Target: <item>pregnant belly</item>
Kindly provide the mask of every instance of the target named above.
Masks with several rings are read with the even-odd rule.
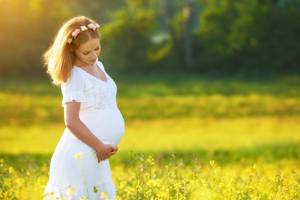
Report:
[[[80,118],[85,125],[89,128],[92,133],[96,135],[100,140],[106,144],[118,145],[120,142],[124,134],[125,130],[125,124],[124,119],[121,113],[117,107],[116,109],[112,109],[94,110],[81,113],[80,114]]]

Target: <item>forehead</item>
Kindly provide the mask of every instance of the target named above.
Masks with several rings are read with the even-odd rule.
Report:
[[[98,47],[99,45],[99,38],[92,38],[90,39],[84,43],[79,46],[79,50],[84,51],[90,51]]]

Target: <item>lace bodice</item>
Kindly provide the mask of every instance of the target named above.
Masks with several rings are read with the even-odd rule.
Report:
[[[103,71],[106,76],[107,80],[105,81],[101,80],[77,66],[74,66],[68,79],[65,83],[61,84],[61,91],[63,96],[62,103],[63,108],[67,102],[75,101],[81,103],[80,110],[95,109],[104,109],[115,108],[117,107],[116,98],[117,91],[117,87],[115,83],[111,77],[107,74],[103,65],[101,61],[97,60],[96,65]]]

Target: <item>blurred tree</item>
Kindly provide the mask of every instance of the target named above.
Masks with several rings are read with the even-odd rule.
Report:
[[[272,0],[274,1],[263,0],[224,0],[220,1],[216,0],[202,1],[206,6],[205,10],[200,17],[202,24],[199,30],[199,37],[204,45],[202,56],[198,60],[199,63],[204,63],[205,66],[213,66],[222,73],[231,73],[243,71],[256,73],[265,72],[278,72],[289,66],[291,61],[295,60],[297,53],[299,56],[300,48],[294,44],[300,43],[300,38],[298,37],[300,24],[296,22],[300,20],[300,12],[295,8],[300,2],[294,0],[286,1]]]
[[[193,57],[192,38],[191,39],[192,31],[192,22],[194,11],[193,9],[195,2],[194,0],[186,0],[186,2],[183,8],[183,35],[185,46],[184,44],[185,50],[185,63],[189,68],[193,66]]]
[[[197,15],[200,10],[200,5],[196,1],[192,0],[176,0],[172,1],[166,0],[162,0],[157,3],[158,10],[157,15],[158,25],[159,23],[158,35],[165,35],[169,37],[163,37],[161,41],[157,43],[153,49],[157,52],[157,57],[159,57],[160,63],[162,65],[166,65],[173,68],[182,68],[188,70],[194,66],[194,57],[196,56],[196,52],[194,52],[194,42],[193,35],[196,29],[197,25]],[[162,57],[161,52],[163,52],[163,56]],[[155,52],[152,53],[155,55]]]
[[[109,65],[113,65],[116,70],[126,71],[145,71],[150,65],[148,57],[148,50],[151,45],[150,37],[154,28],[155,22],[155,15],[154,10],[148,7],[149,2],[144,0],[127,0],[126,2],[127,6],[117,10],[110,15],[110,22],[103,27],[103,36],[102,40],[103,48],[103,56]]]
[[[0,0],[0,7],[0,75],[14,74],[29,75],[45,74],[42,67],[41,55],[46,50],[58,29],[65,20],[77,15],[85,15],[96,19],[102,26],[101,30],[103,50],[101,54],[108,65],[113,65],[114,70],[145,72],[152,70],[176,70],[195,71],[199,73],[209,72],[222,74],[243,73],[263,74],[300,71],[300,48],[298,44],[300,40],[300,0],[122,0],[116,1],[104,0],[100,1],[92,0],[30,0],[26,1],[20,0]]]
[[[71,15],[71,12],[69,11],[67,6],[60,1],[56,0],[31,0],[27,1],[17,0],[13,1],[3,0],[0,7],[0,25],[2,27],[0,34],[0,43],[1,47],[0,52],[0,64],[1,75],[10,74],[41,74],[43,69],[41,67],[41,56],[42,52],[45,48],[46,42],[49,41],[49,33],[53,33],[57,22]]]

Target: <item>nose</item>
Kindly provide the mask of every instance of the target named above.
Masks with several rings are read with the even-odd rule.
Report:
[[[96,53],[93,53],[90,58],[90,60],[96,60],[98,56]]]
[[[93,52],[92,57],[92,58],[96,59],[98,56],[99,55],[95,52]]]

